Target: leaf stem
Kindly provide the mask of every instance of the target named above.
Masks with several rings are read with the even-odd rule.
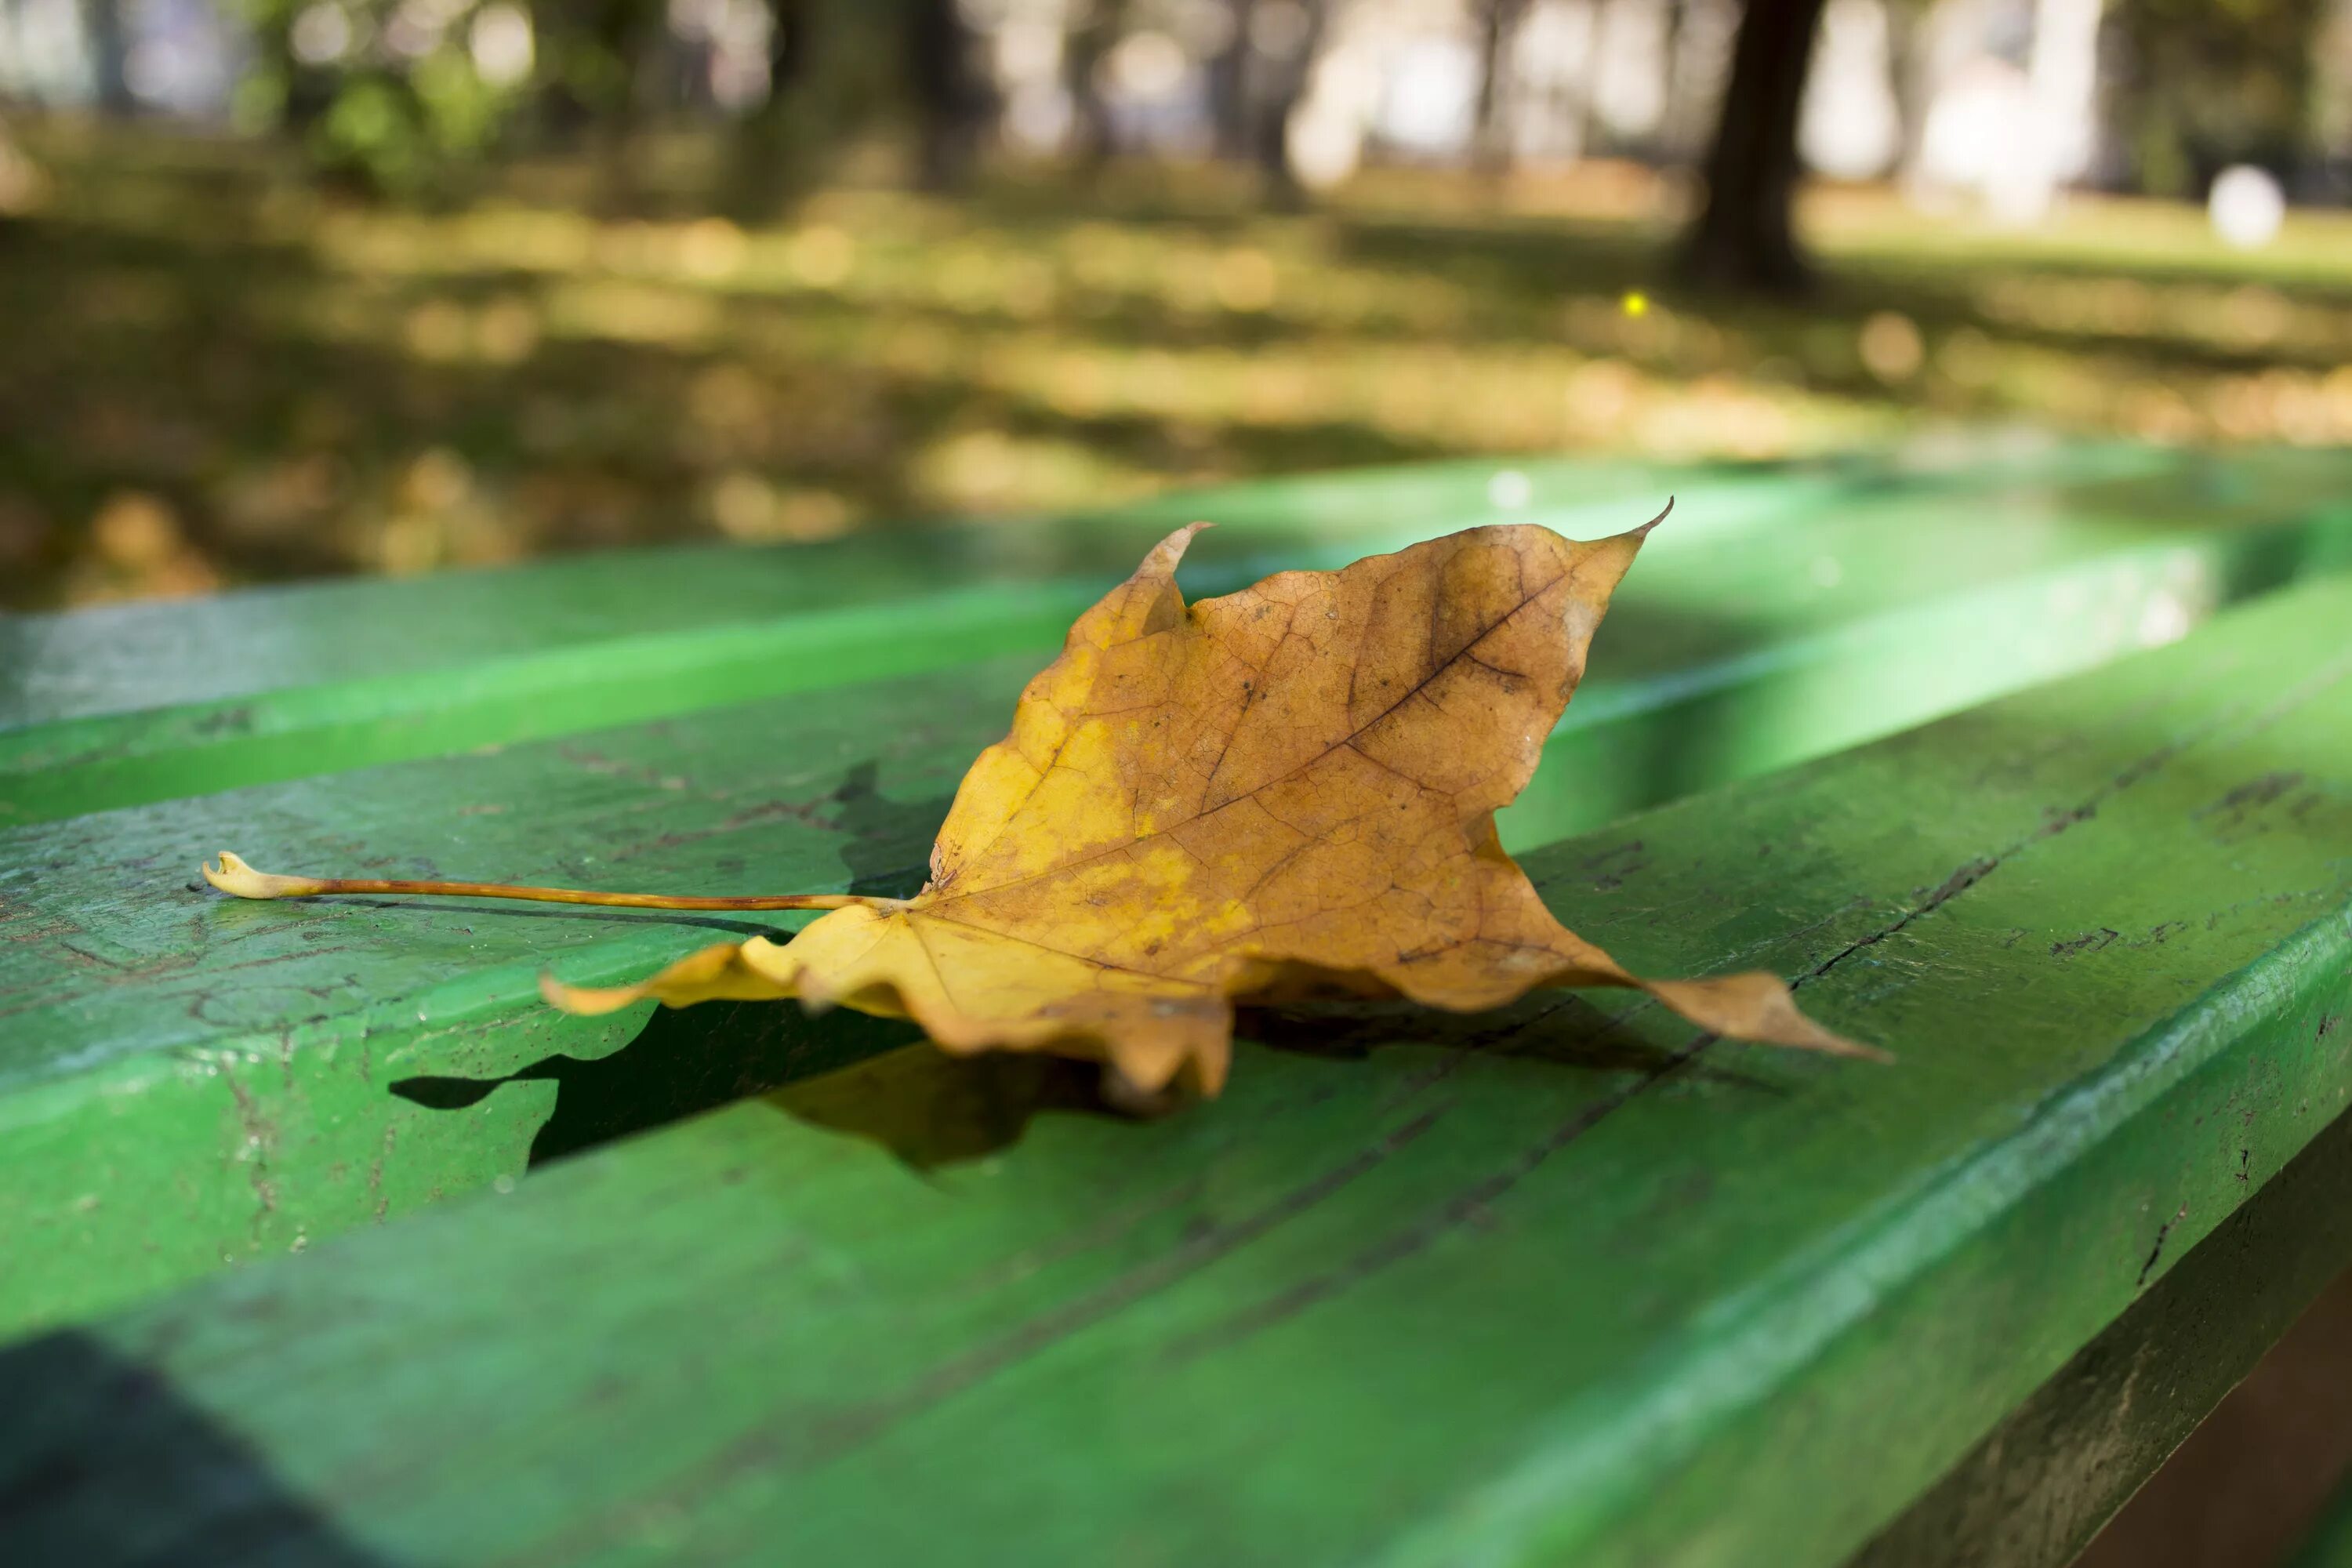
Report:
[[[908,900],[851,894],[812,894],[734,897],[713,897],[611,892],[535,886],[447,880],[292,877],[259,871],[231,852],[223,850],[217,866],[207,862],[199,868],[214,888],[240,898],[262,900],[345,894],[439,895],[656,910],[724,911],[825,910],[861,907],[887,910],[906,908]]]

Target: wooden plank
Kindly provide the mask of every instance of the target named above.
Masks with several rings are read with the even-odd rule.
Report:
[[[1256,485],[1170,498],[1097,518],[874,535],[811,548],[646,552],[433,578],[425,585],[349,583],[51,616],[0,616],[0,823],[24,822],[591,728],[955,663],[1013,648],[1047,649],[1106,574],[1124,571],[1167,526],[1204,514],[1230,525],[1198,549],[1202,590],[1228,588],[1280,564],[1327,564],[1502,515],[1538,518],[1575,534],[1611,531],[1679,489],[1683,549],[1760,531],[1868,498],[2024,486],[2024,496],[1983,504],[2103,516],[2162,533],[2232,521],[2275,528],[2341,497],[2340,465],[2284,456],[2226,464],[2121,447],[2008,452],[1979,443],[1902,462],[1858,458],[1730,471],[1581,463],[1466,464]]]
[[[1031,579],[1065,565],[1086,574],[1120,566],[1124,556],[1091,550],[1088,536],[1129,524],[1140,539],[1209,512],[1243,530],[1298,524],[1328,533],[1427,527],[1434,518],[1486,516],[1499,510],[1489,493],[1503,465],[1485,461],[1386,468],[1180,493],[1092,518],[995,522],[982,530],[870,533],[830,543],[763,549],[685,548],[599,552],[518,567],[434,574],[420,595],[416,580],[351,579],[170,602],[3,618],[8,684],[0,689],[0,726],[6,729],[241,699],[291,686],[442,669],[636,634],[934,588],[943,575],[1002,572],[1007,556],[1024,559]],[[1759,465],[1732,472],[1561,460],[1508,466],[1525,484],[1523,513],[1545,520],[1597,505],[1639,504],[1674,484],[1712,484],[1705,506],[1775,516],[1903,482],[1878,459]],[[2008,479],[2156,477],[2179,471],[2182,459],[2141,448],[2092,447],[2042,450],[1992,470]],[[1965,483],[1978,451],[1940,464],[1912,464],[1908,482]],[[943,559],[923,561],[924,546],[948,552]]]
[[[1798,976],[1817,1016],[1902,1053],[1892,1068],[1707,1045],[1647,1008],[1598,997],[1460,1022],[1380,1007],[1259,1019],[1223,1101],[1150,1125],[1074,1114],[1050,1069],[901,1051],[539,1172],[515,1189],[210,1281],[166,1302],[17,1349],[5,1374],[44,1403],[0,1429],[0,1489],[26,1540],[136,1539],[163,1554],[230,1538],[255,1558],[329,1542],[373,1559],[453,1563],[695,1562],[1831,1563],[1856,1551],[2307,1148],[2352,1097],[2352,582],[2275,595],[2176,647],[1559,846],[1528,863],[1561,914],[1643,968],[1675,973],[1756,963]]]
[[[2193,1447],[2235,1436],[2241,1443],[2227,1468],[2167,1473],[2153,1483],[2174,1493],[2155,1519],[2131,1521],[2128,1541],[2102,1537],[2094,1561],[2138,1568],[2149,1550],[2189,1548],[2185,1562],[2224,1562],[2211,1553],[2258,1514],[2276,1541],[2292,1541],[2295,1524],[2276,1510],[2296,1506],[2304,1476],[2252,1482],[2252,1467],[2276,1458],[2280,1433],[2252,1431],[2260,1415],[2290,1415],[2277,1402],[2218,1433],[2221,1403],[2291,1328],[2320,1299],[2352,1253],[2352,1116],[2341,1115],[2053,1376],[1847,1565],[1853,1568],[2066,1568],[2127,1500],[2137,1514],[2150,1500],[2140,1487],[2197,1432]],[[2316,1476],[2332,1461],[2326,1453],[2299,1455],[2300,1468]],[[2273,1563],[2280,1556],[2247,1541],[2241,1562]],[[2200,1521],[2195,1546],[2173,1533],[2186,1519]],[[2232,1496],[2216,1498],[2196,1482],[2237,1486]]]
[[[1225,520],[1229,531],[1202,548],[1203,575],[1246,582],[1255,551],[1359,552],[1494,514],[1492,463],[1229,489],[1168,498],[1100,517],[1003,522],[987,528],[908,527],[812,546],[634,551],[431,578],[426,584],[352,581],[45,616],[0,616],[0,822],[26,821],[551,734],[945,665],[1017,647],[1049,647],[1106,576],[1124,572],[1167,529],[1201,513]],[[1653,506],[1675,478],[1653,468],[1550,463],[1522,474],[1523,510],[1579,520]],[[1767,486],[1768,508],[1834,492],[1828,472]],[[1717,479],[1717,505],[1753,513],[1756,487]],[[2090,472],[2115,467],[2093,454]]]
[[[907,679],[787,697],[481,755],[420,762],[0,830],[0,1245],[41,1261],[0,1276],[0,1329],[58,1321],[521,1173],[529,1160],[751,1092],[799,1069],[795,1041],[691,1015],[669,1026],[692,1074],[614,1057],[635,1026],[555,1018],[536,1000],[534,973],[558,956],[617,980],[710,939],[710,921],[520,910],[329,904],[265,910],[223,903],[185,879],[195,859],[226,844],[269,863],[743,892],[918,880],[925,847],[962,768],[1000,731],[1033,655]],[[1540,843],[1633,809],[1847,743],[2179,630],[2217,601],[2343,551],[2344,519],[2320,510],[2282,523],[2198,526],[2227,496],[2188,494],[2168,523],[2134,480],[2105,497],[2065,487],[1974,493],[1905,489],[1761,531],[1730,523],[1647,558],[1601,639],[1601,668],[1570,712],[1535,788],[1505,819],[1507,843]],[[417,1102],[415,1080],[491,1081],[537,1074],[454,1115]]]

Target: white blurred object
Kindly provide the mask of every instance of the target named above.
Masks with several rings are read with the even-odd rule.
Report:
[[[1591,100],[1606,89],[1608,75],[1601,55],[1606,19],[1590,0],[1530,0],[1507,44],[1504,63],[1506,77],[1502,96],[1506,140],[1515,156],[1523,159],[1571,161],[1583,155]]]
[[[2209,194],[2208,217],[2217,237],[2231,247],[2249,250],[2262,247],[2275,237],[2286,214],[2284,195],[2279,184],[2266,170],[2241,163],[2226,168],[2215,180]]]
[[[688,41],[708,41],[716,37],[725,26],[726,0],[669,0],[667,9],[667,25],[676,37]]]
[[[2046,218],[2060,189],[2088,169],[2096,135],[2096,49],[2103,0],[2032,0],[2031,39],[2021,68],[1991,49],[2006,10],[1984,0],[1943,0],[1929,16],[1924,86],[1928,106],[1905,183],[1914,199],[1931,205],[1940,197],[1975,197],[1998,221],[2023,226]]]
[[[1886,173],[1900,153],[1901,126],[1891,79],[1889,31],[1884,0],[1831,0],[1823,15],[1801,115],[1800,145],[1808,166],[1837,179],[1865,179]]]
[[[714,100],[730,112],[744,112],[764,100],[770,89],[770,64],[776,19],[763,0],[669,0],[666,12],[669,29],[680,40],[708,47],[707,80]]]
[[[307,7],[297,16],[289,31],[289,45],[296,59],[306,65],[325,66],[341,58],[352,43],[352,31],[348,16],[340,5],[318,4]]]
[[[1290,167],[1300,183],[1311,189],[1327,189],[1341,183],[1355,172],[1360,163],[1363,139],[1361,123],[1339,107],[1311,103],[1293,114],[1286,128],[1285,147]]]
[[[1955,68],[1935,94],[1925,119],[1916,173],[1923,184],[1940,188],[1982,190],[1990,184],[2009,145],[2008,129],[2026,112],[2027,89],[2022,71],[1993,56],[1979,55]]]
[[[2096,45],[2102,0],[2036,0],[2032,48],[2028,58],[2026,118],[2011,132],[2011,154],[1997,169],[1985,195],[1994,217],[2023,226],[2046,218],[2060,185],[2079,175],[2087,165],[2092,147],[2096,71]]]
[[[1491,506],[1503,510],[1517,510],[1526,508],[1533,497],[1533,482],[1524,472],[1513,468],[1497,471],[1489,480],[1486,494]]]
[[[534,39],[529,16],[520,6],[506,0],[496,0],[475,16],[468,29],[468,48],[475,66],[483,81],[493,87],[511,87],[530,76],[534,61]]]
[[[394,53],[410,58],[420,58],[437,47],[449,26],[456,20],[463,0],[402,0],[383,30],[383,44]]]
[[[1262,0],[1251,12],[1248,26],[1251,43],[1259,52],[1276,59],[1290,59],[1305,46],[1313,24],[1312,16],[1299,0]]]
[[[1192,58],[1204,59],[1217,55],[1232,42],[1236,25],[1233,8],[1220,0],[1165,0],[1169,26]]]
[[[1003,14],[989,37],[992,71],[1003,103],[1002,129],[1010,144],[1023,152],[1049,153],[1066,143],[1075,121],[1075,106],[1066,81],[1065,39],[1069,21],[1068,7],[1054,0],[1001,0],[994,7]]]
[[[1366,132],[1378,106],[1383,78],[1373,47],[1360,35],[1345,36],[1313,66],[1307,90],[1285,127],[1285,150],[1292,173],[1309,189],[1325,189],[1338,184],[1354,174],[1360,163]]]
[[[1015,85],[1044,84],[1058,81],[1063,61],[1064,37],[1062,28],[1046,19],[1022,15],[1005,21],[993,35],[994,67],[1001,80]]]
[[[1660,127],[1665,111],[1667,63],[1666,8],[1662,5],[1631,5],[1614,0],[1609,5],[1592,7],[1590,44],[1595,68],[1587,87],[1594,121],[1613,136],[1630,139],[1651,135]]]
[[[1403,151],[1423,155],[1442,155],[1466,148],[1472,135],[1478,87],[1479,58],[1465,43],[1452,38],[1423,37],[1409,41],[1390,59],[1377,123],[1381,138]]]
[[[1168,33],[1148,30],[1132,33],[1117,44],[1105,63],[1110,81],[1120,94],[1148,103],[1173,99],[1183,87],[1191,61],[1182,45]]]
[[[1004,112],[1004,128],[1008,138],[1017,148],[1033,153],[1047,153],[1062,145],[1070,132],[1074,119],[1074,107],[1069,93],[1057,83],[1025,82],[1010,90]]]

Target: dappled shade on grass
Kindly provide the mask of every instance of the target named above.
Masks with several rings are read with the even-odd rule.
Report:
[[[2003,417],[2165,440],[2337,442],[2352,428],[2352,223],[2302,217],[2273,251],[2250,258],[2218,250],[2188,209],[2087,205],[2050,235],[2006,236],[1909,217],[1883,197],[1832,192],[1812,205],[1832,287],[1803,311],[1678,298],[1658,278],[1672,218],[1639,178],[1484,197],[1461,184],[1375,182],[1307,216],[1255,215],[1213,184],[1165,179],[1084,196],[1055,185],[1004,184],[961,205],[875,191],[832,192],[764,230],[703,216],[603,224],[562,205],[506,196],[444,215],[336,205],[227,148],[114,143],[49,153],[49,196],[7,239],[11,350],[0,370],[0,596],[19,608],[331,572],[408,572],[570,549],[689,538],[811,539],[923,514],[1100,507],[1174,484],[1487,452],[1604,450],[1677,458],[1759,458],[1891,435],[1924,417]]]

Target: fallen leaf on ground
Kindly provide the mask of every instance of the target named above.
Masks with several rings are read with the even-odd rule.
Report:
[[[637,985],[593,990],[542,982],[549,1001],[573,1013],[604,1014],[635,1003],[784,998],[912,1019],[948,1051],[1045,1050],[1099,1059],[1146,1092],[1184,1078],[1214,1094],[1229,1068],[1234,1005],[1336,994],[1395,997],[1465,1012],[1498,1006],[1541,986],[1638,987],[1705,1030],[1757,1042],[1872,1056],[1804,1017],[1780,980],[1761,972],[1686,981],[1638,978],[1557,921],[1497,839],[1493,815],[1523,789],[1582,673],[1588,642],[1649,529],[1582,543],[1530,524],[1475,528],[1330,572],[1284,572],[1235,595],[1187,605],[1173,575],[1197,524],[1174,533],[1070,630],[1061,655],[1024,690],[1008,739],[984,751],[965,777],[931,854],[929,883],[912,899],[677,900],[491,887],[268,878],[225,854],[214,885],[252,898],[342,890],[473,892],[698,907],[831,908],[791,941],[721,944],[693,953]]]

